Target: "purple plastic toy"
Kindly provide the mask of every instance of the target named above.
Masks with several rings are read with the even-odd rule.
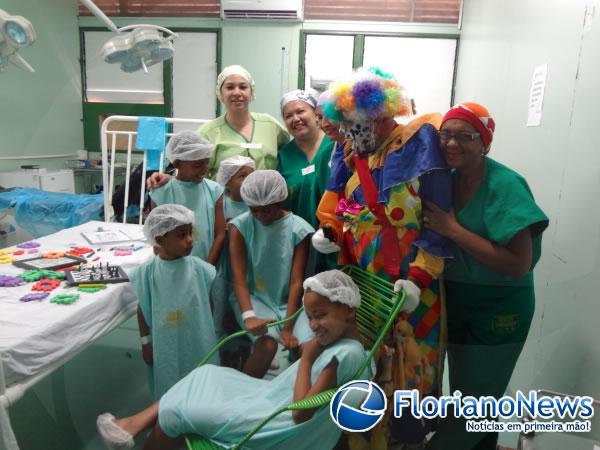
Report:
[[[33,301],[37,300],[40,301],[48,297],[51,294],[48,292],[42,292],[38,293],[33,293],[27,294],[19,299],[20,301],[25,302]]]
[[[33,241],[28,241],[30,242],[26,242],[18,244],[17,245],[18,248],[26,249],[30,249],[40,247],[41,244],[38,243]]]
[[[22,278],[5,275],[0,275],[0,287],[14,287],[19,286],[26,283],[21,279]]]

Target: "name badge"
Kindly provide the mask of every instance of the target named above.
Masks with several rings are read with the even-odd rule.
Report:
[[[239,145],[243,148],[248,149],[262,149],[262,144],[260,143],[242,143]]]
[[[313,164],[301,169],[301,172],[304,177],[305,176],[311,173],[315,172],[315,165]]]

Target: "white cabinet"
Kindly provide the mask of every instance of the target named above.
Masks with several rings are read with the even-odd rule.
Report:
[[[35,188],[51,192],[75,193],[74,184],[74,175],[72,170],[65,170],[51,171],[44,169],[33,169],[31,170],[24,170],[9,172],[0,172],[0,185],[4,188],[22,187],[31,188]]]

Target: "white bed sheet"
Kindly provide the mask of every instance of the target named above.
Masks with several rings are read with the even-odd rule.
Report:
[[[46,369],[52,370],[75,355],[84,348],[117,326],[136,312],[137,300],[130,283],[108,284],[106,289],[93,294],[81,293],[78,301],[69,305],[53,304],[48,300],[57,294],[78,292],[75,287],[61,287],[51,292],[49,297],[43,301],[21,302],[20,297],[31,292],[31,283],[17,287],[0,287],[0,358],[7,388],[43,374]],[[68,250],[70,243],[99,250],[92,258],[100,257],[94,264],[110,262],[122,266],[126,272],[139,265],[152,255],[152,249],[144,243],[138,242],[134,244],[145,247],[128,256],[113,256],[109,249],[116,245],[90,246],[81,235],[81,231],[95,231],[100,227],[106,230],[139,230],[139,225],[108,223],[94,221],[35,240],[41,244],[40,252]],[[10,264],[0,264],[0,274],[16,275],[24,271]],[[17,258],[26,259],[36,255],[26,254]]]

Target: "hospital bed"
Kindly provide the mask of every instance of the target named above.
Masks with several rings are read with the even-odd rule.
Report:
[[[129,193],[131,189],[140,189],[139,211],[143,211],[146,191],[145,177],[141,177],[141,183],[137,186],[131,186],[129,176],[132,171],[132,155],[135,149],[135,140],[137,136],[137,131],[129,131],[122,128],[137,128],[140,117],[135,116],[129,116],[113,115],[103,121],[101,129],[101,142],[104,194],[104,217],[107,222],[111,221],[114,215],[112,209],[111,203],[115,189],[115,167],[118,151],[123,147],[126,169],[125,188],[122,223],[127,223],[127,212],[129,204]],[[177,118],[165,118],[167,125],[171,127],[176,126],[195,129],[210,120]],[[142,173],[146,173],[148,162],[147,151],[143,153]],[[164,159],[161,154],[159,170],[163,170]],[[167,137],[173,136],[174,132],[166,132]],[[138,223],[142,223],[142,216],[140,212]],[[125,140],[118,145],[118,139]]]
[[[26,391],[103,336],[134,315],[137,305],[137,299],[129,282],[109,285],[105,290],[91,294],[70,305],[55,305],[47,301],[23,303],[18,300],[22,295],[30,292],[31,284],[18,287],[0,288],[0,450],[19,450],[9,419],[8,408],[24,396]],[[101,138],[104,195],[85,196],[86,203],[95,215],[69,224],[77,225],[36,239],[41,245],[40,252],[66,250],[73,244],[89,247],[89,243],[81,236],[81,232],[93,232],[101,228],[106,231],[120,230],[131,236],[141,239],[142,213],[138,225],[127,224],[127,197],[130,189],[140,189],[140,210],[142,210],[145,193],[145,179],[137,186],[130,186],[132,159],[137,131],[123,131],[122,123],[131,123],[131,129],[137,129],[138,116],[111,116],[102,123]],[[17,202],[32,196],[41,200],[36,203],[42,208],[41,221],[50,224],[57,222],[57,229],[66,227],[59,221],[72,214],[63,209],[58,218],[51,218],[57,209],[70,205],[73,215],[80,214],[84,208],[78,203],[83,199],[82,195],[75,195],[73,199],[58,198],[47,193],[13,191],[4,198],[4,207],[15,207]],[[126,165],[124,214],[121,223],[112,222],[111,200],[115,187],[115,169],[117,162],[118,138],[125,139],[126,144],[124,156]],[[139,243],[145,247],[129,256],[115,257],[106,251],[110,246],[93,246],[101,257],[95,264],[100,262],[120,265],[127,271],[139,265],[153,253],[150,246]],[[166,118],[166,124],[196,129],[209,120]],[[10,264],[0,265],[0,274],[15,275],[23,271]],[[145,173],[148,157],[144,151],[143,168]],[[100,219],[103,211],[104,222],[89,219]],[[59,287],[53,294],[61,294]],[[169,131],[165,137],[174,135]],[[39,236],[45,233],[35,233]]]
[[[8,416],[8,408],[22,397],[28,389],[123,322],[135,314],[138,299],[129,283],[109,284],[102,292],[81,294],[79,301],[69,305],[52,304],[48,301],[23,303],[18,300],[23,295],[31,292],[31,283],[16,287],[0,287],[0,449],[19,450]],[[81,232],[96,232],[100,228],[106,231],[121,231],[134,238],[140,237],[141,229],[140,225],[110,223],[91,221],[85,224],[64,230],[35,240],[40,243],[39,252],[68,250],[73,244],[84,247],[93,247],[82,237]],[[127,256],[115,256],[108,250],[115,244],[93,245],[96,252],[94,264],[103,263],[118,264],[127,271],[139,265],[153,254],[151,247],[141,242],[137,242],[138,250]],[[14,276],[24,271],[11,264],[0,264],[0,273]],[[50,296],[67,292],[72,293],[74,289],[61,287],[52,292]],[[30,258],[35,255],[25,253],[21,258]]]

